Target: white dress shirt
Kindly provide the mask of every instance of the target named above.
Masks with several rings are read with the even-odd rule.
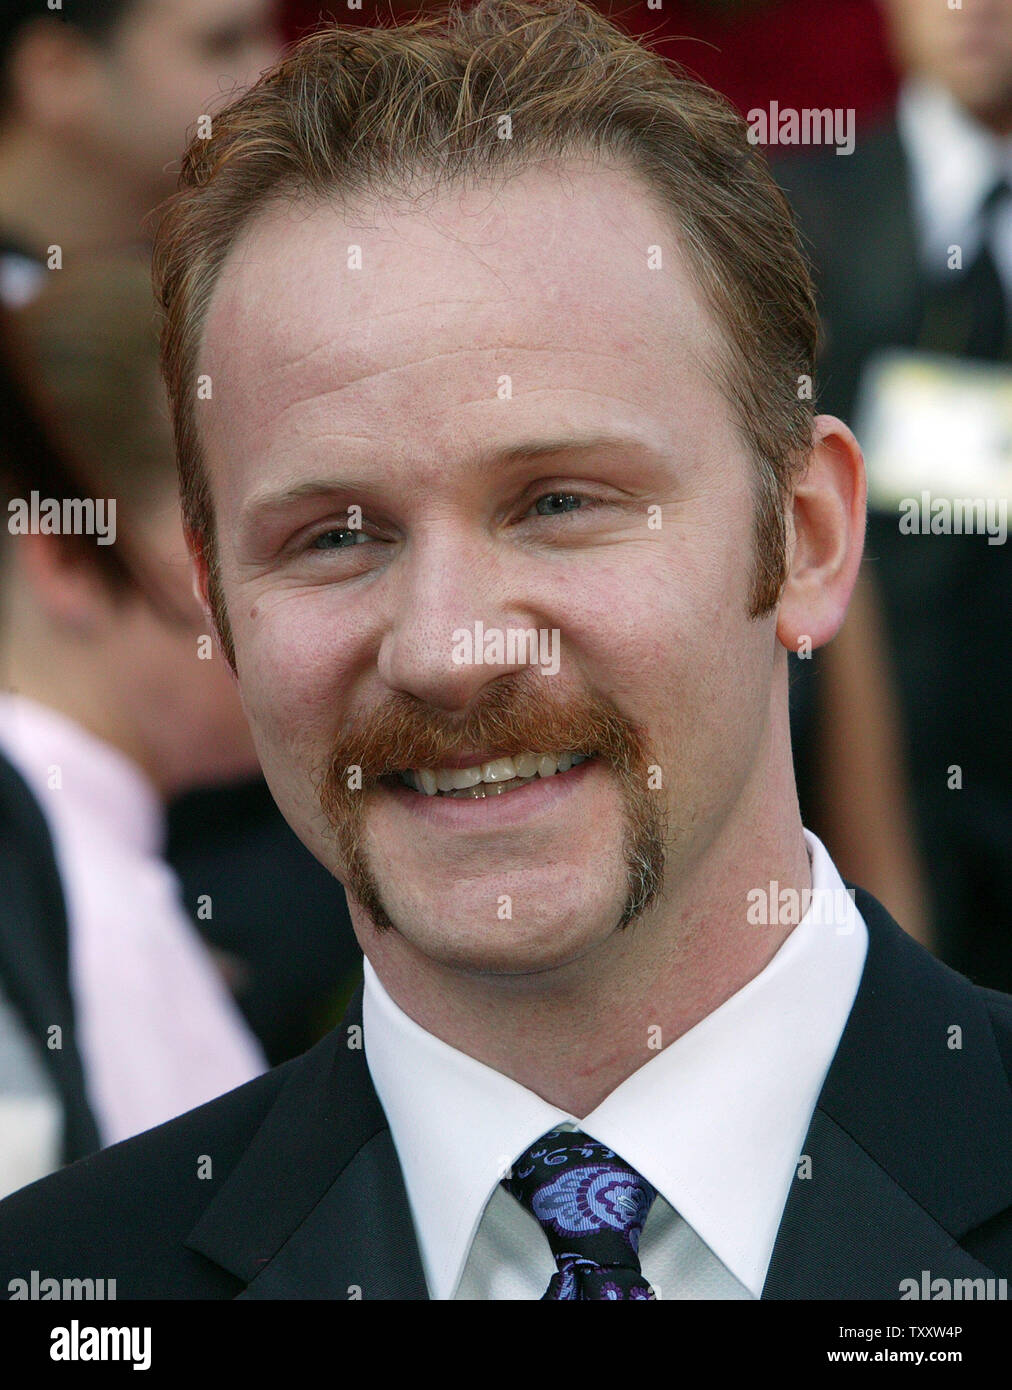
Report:
[[[615,1151],[658,1190],[639,1244],[643,1272],[663,1299],[756,1299],[760,1296],[783,1211],[796,1173],[815,1104],[855,999],[867,952],[867,929],[820,840],[805,831],[817,903],[843,902],[837,918],[810,909],[763,970],[721,1006],[639,1068],[586,1117],[576,1118],[421,1028],[392,1001],[366,959],[363,1001],[363,1039],[367,1063],[399,1157],[431,1299],[541,1299],[556,1268],[546,1237],[533,1216],[499,1185],[499,1179],[526,1148],[552,1127],[575,1126]]]
[[[39,1042],[29,1034],[18,1011],[8,998],[0,981],[0,1198],[50,1173],[59,1166],[63,1143],[63,1108],[59,1094],[45,1067]]]
[[[133,761],[68,718],[24,696],[0,693],[0,746],[33,792],[51,832],[67,910],[71,985],[78,1047],[81,1053],[89,1099],[104,1144],[112,1144],[168,1120],[256,1077],[266,1069],[266,1060],[181,901],[178,879],[162,858],[166,830],[164,808],[154,788]]]
[[[0,252],[0,304],[11,310],[19,310],[32,301],[41,290],[47,273],[46,268],[28,256],[12,251]]]
[[[981,213],[983,202],[999,179],[1004,178],[1012,185],[1012,138],[999,138],[975,121],[945,88],[924,80],[911,80],[902,87],[897,106],[897,130],[909,163],[916,223],[919,232],[921,260],[925,269],[936,278],[946,276],[949,246],[961,247],[963,268],[968,268],[980,249],[983,231]],[[1012,196],[993,212],[990,250],[1005,290],[1006,300],[1012,304]]]

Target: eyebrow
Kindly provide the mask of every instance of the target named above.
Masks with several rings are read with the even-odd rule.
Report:
[[[569,435],[525,441],[499,449],[479,453],[476,460],[479,464],[488,465],[496,463],[505,465],[536,460],[540,458],[564,453],[587,452],[603,448],[635,448],[655,452],[654,446],[641,436],[636,434],[593,433],[595,434]]]
[[[622,434],[596,432],[530,439],[506,446],[479,451],[471,457],[472,463],[478,468],[508,467],[564,454],[586,453],[608,448],[639,451],[660,457],[661,450],[646,438],[636,433]],[[242,522],[248,524],[263,515],[309,497],[364,492],[362,481],[330,477],[309,479],[255,495],[243,509]]]

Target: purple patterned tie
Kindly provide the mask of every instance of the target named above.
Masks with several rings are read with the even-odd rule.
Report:
[[[501,1184],[538,1220],[546,1234],[558,1267],[542,1300],[554,1301],[652,1299],[654,1295],[641,1270],[638,1255],[639,1237],[657,1191],[615,1153],[579,1131],[554,1130],[545,1135],[527,1149]]]

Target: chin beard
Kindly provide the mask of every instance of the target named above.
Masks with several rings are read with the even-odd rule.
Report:
[[[319,789],[320,806],[335,835],[341,879],[380,933],[396,929],[369,861],[365,827],[369,799],[379,785],[380,778],[404,768],[439,766],[442,755],[459,746],[570,749],[598,759],[618,780],[624,825],[623,852],[626,871],[626,898],[618,924],[620,930],[645,913],[662,891],[668,828],[662,794],[650,786],[648,772],[655,759],[648,756],[644,732],[605,698],[575,693],[561,704],[529,673],[503,678],[472,708],[462,725],[400,692],[355,725],[347,724],[324,769]],[[346,777],[353,767],[359,775],[352,785]]]
[[[627,810],[624,855],[626,874],[626,896],[615,929],[623,930],[642,916],[655,904],[663,889],[666,855],[665,817],[648,793],[644,790],[637,796],[636,807]],[[340,848],[342,868],[340,877],[346,889],[368,916],[376,933],[401,932],[385,906],[377,877],[372,871],[363,841],[361,819],[335,831]]]

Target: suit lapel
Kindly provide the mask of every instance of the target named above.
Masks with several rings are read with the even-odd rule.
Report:
[[[855,1299],[898,1300],[904,1279],[914,1278],[920,1288],[922,1270],[950,1279],[987,1277],[993,1273],[958,1246],[950,1235],[867,1153],[822,1110],[817,1110],[804,1149],[811,1162],[811,1178],[796,1180],[779,1232],[761,1298],[768,1300]]]
[[[48,824],[30,788],[12,763],[0,752],[0,883],[4,887],[0,912],[0,978],[9,997],[36,1043],[59,1093],[63,1109],[63,1158],[67,1164],[101,1148],[97,1125],[88,1100],[82,1059],[78,1049],[69,975],[68,925],[63,889]],[[47,1047],[48,1030],[55,1025],[61,1030],[61,1046]]]
[[[247,1299],[425,1300],[428,1296],[396,1153],[389,1130],[384,1128],[366,1142],[287,1242],[238,1298]]]
[[[385,1117],[369,1077],[361,1042],[361,986],[340,1025],[293,1066],[282,1092],[236,1168],[189,1235],[185,1244],[247,1283],[242,1299],[428,1299],[427,1290],[400,1167]]]
[[[1007,1156],[1012,1137],[1012,1107],[982,994],[920,949],[870,896],[857,889],[857,904],[869,928],[869,952],[858,993],[805,1140],[811,1176],[796,1179],[783,1216],[762,1296],[766,1299],[898,1299],[904,1278],[986,1278],[994,1273],[959,1245],[961,1238],[1009,1206]],[[361,1039],[361,988],[340,1025],[294,1065],[270,1114],[185,1243],[246,1283],[241,1299],[428,1299],[403,1179],[386,1119],[368,1074]]]
[[[961,1238],[1009,1205],[1008,1149],[1012,1132],[1012,1110],[1000,1058],[980,995],[963,979],[922,952],[871,896],[857,889],[857,905],[869,928],[869,952],[857,998],[821,1093],[804,1148],[810,1164],[801,1166],[787,1203],[762,1294],[764,1299],[900,1298],[902,1280],[922,1277],[985,1278],[994,1273],[957,1244]]]

